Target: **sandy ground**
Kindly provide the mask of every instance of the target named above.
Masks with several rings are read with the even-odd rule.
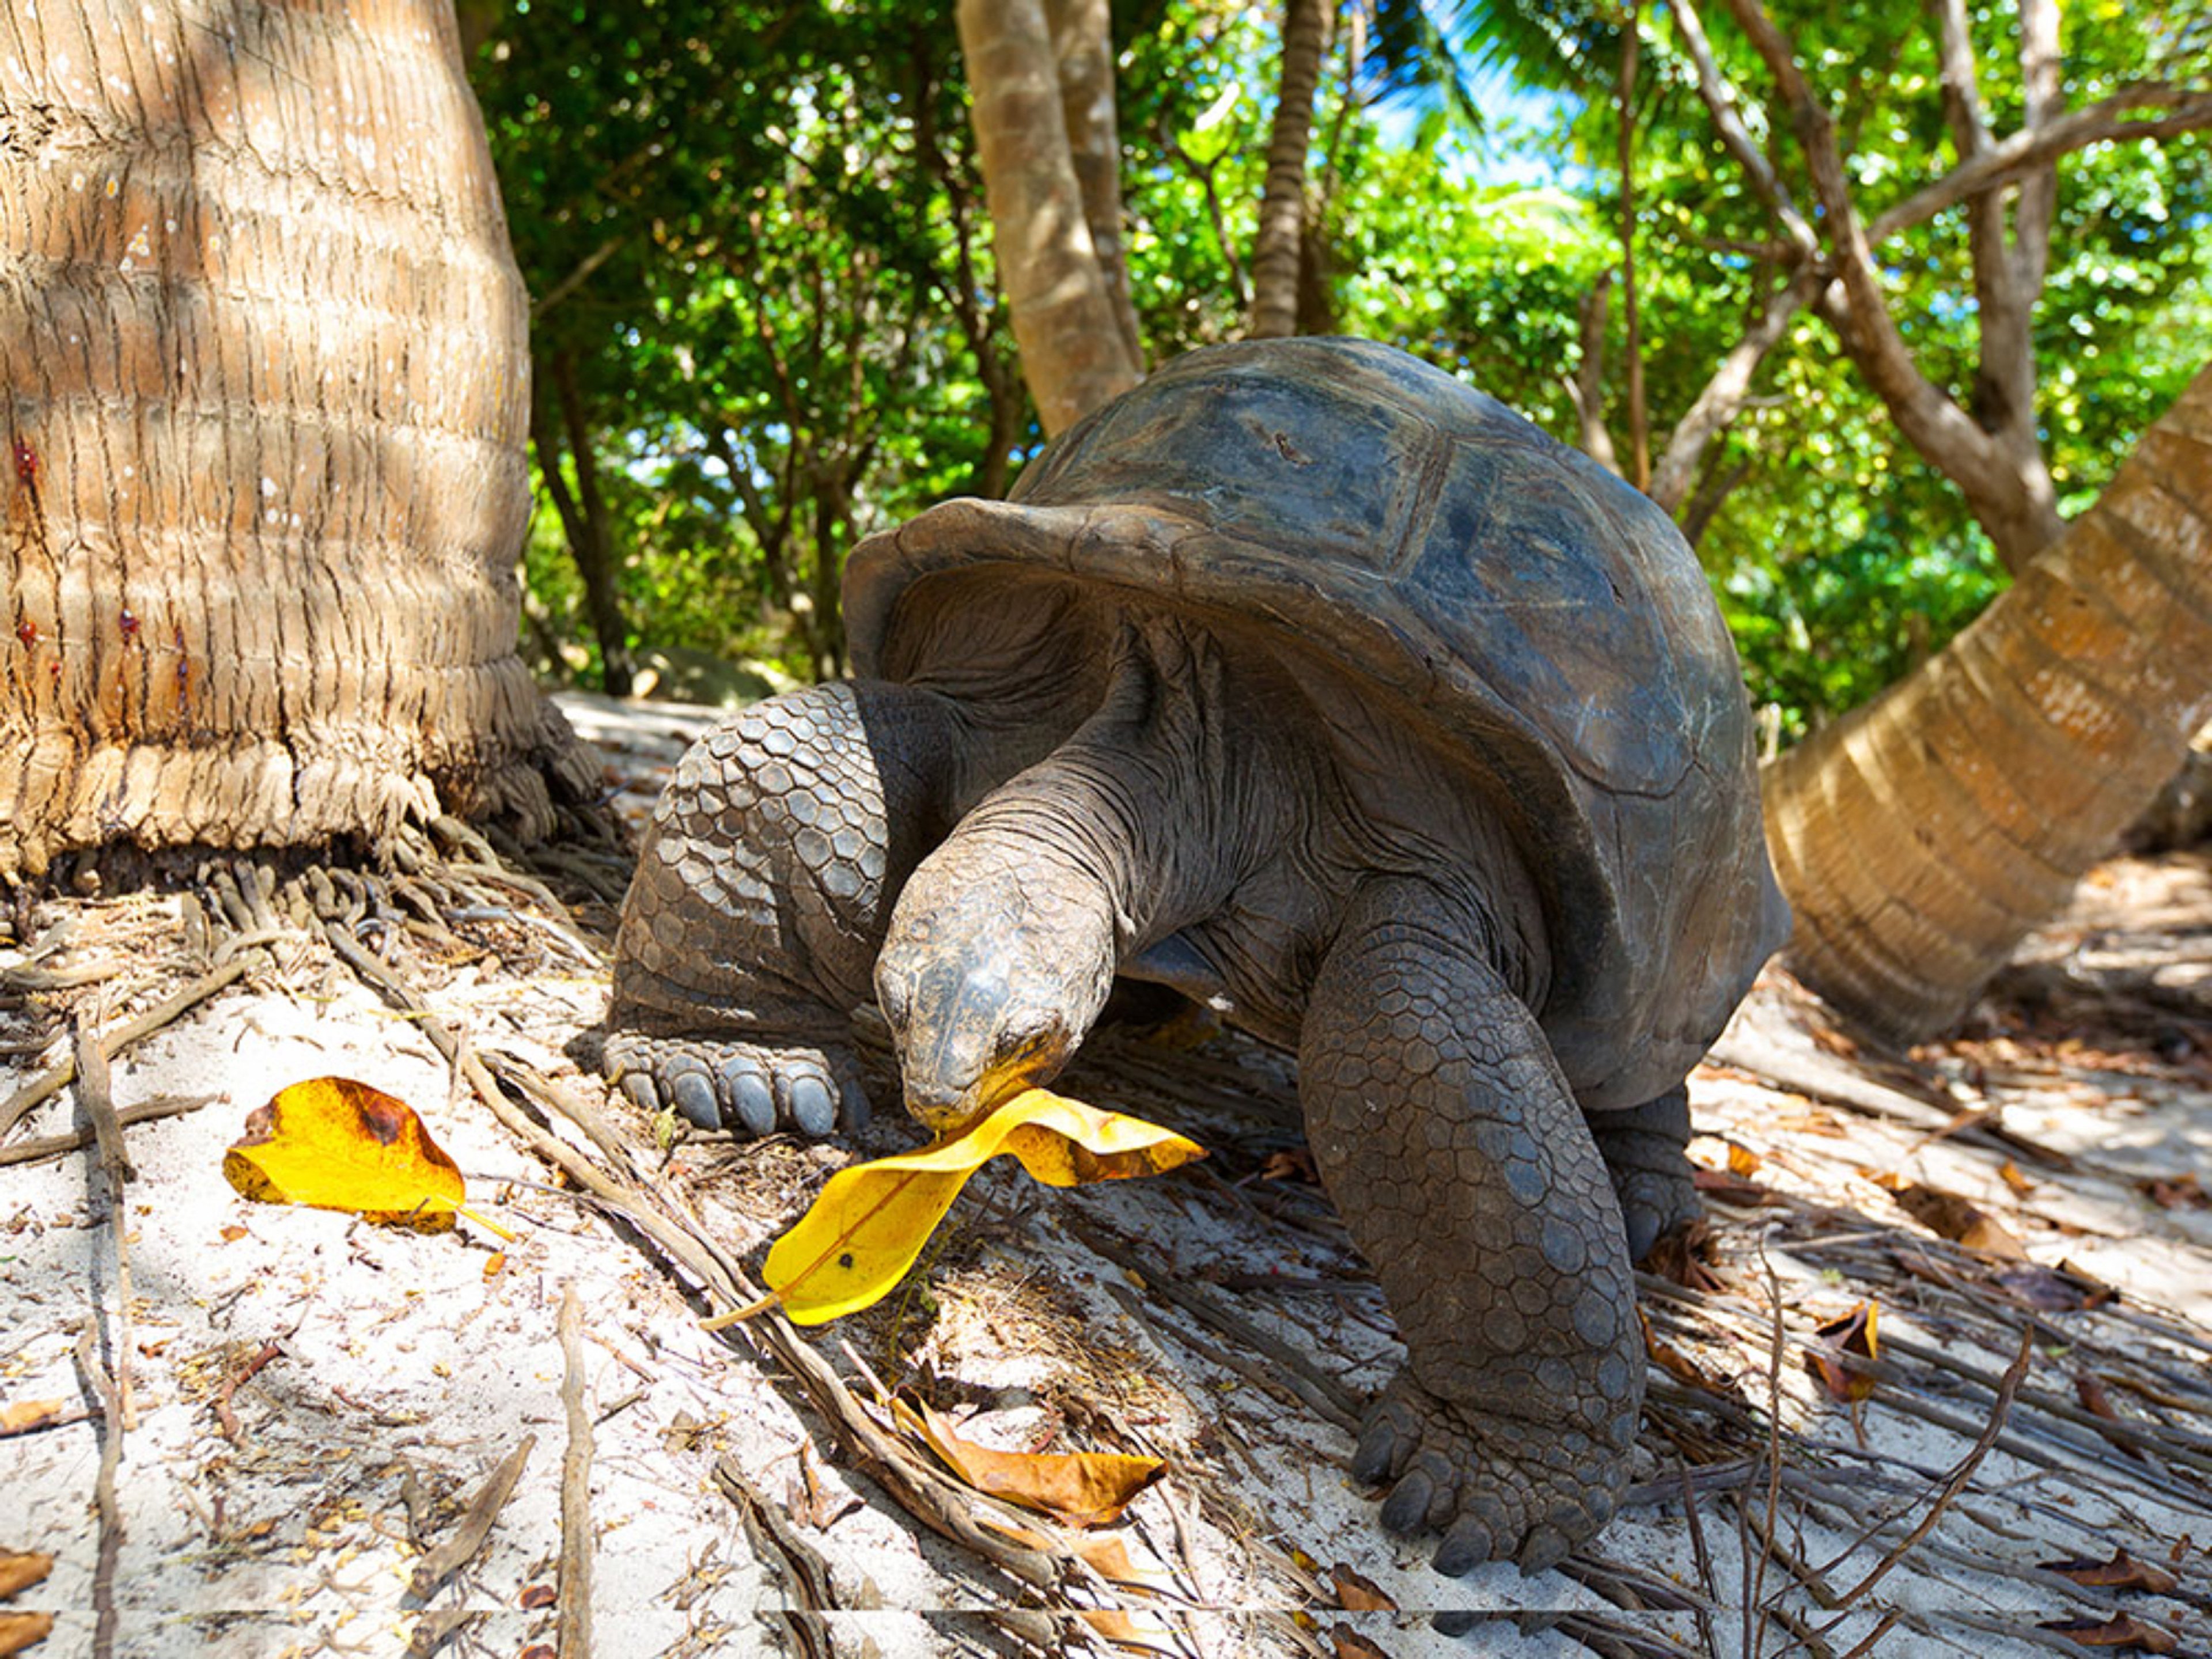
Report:
[[[1141,1587],[1061,1565],[1041,1588],[925,1526],[878,1453],[833,1429],[787,1361],[747,1334],[698,1328],[723,1303],[638,1226],[586,1201],[461,1081],[419,1018],[398,1014],[296,917],[233,951],[246,975],[114,1064],[116,1105],[204,1096],[192,1110],[133,1126],[119,1213],[90,1150],[0,1167],[0,1550],[52,1553],[52,1576],[6,1604],[56,1617],[36,1656],[374,1654],[552,1651],[564,1459],[582,1465],[563,1382],[590,1424],[588,1474],[591,1650],[604,1656],[1157,1650],[1195,1655],[2081,1653],[2083,1630],[2119,1651],[2212,1651],[2212,861],[2186,855],[2106,866],[1955,1042],[1904,1057],[1860,1053],[1773,974],[1693,1084],[1711,1215],[1694,1257],[1644,1281],[1654,1382],[1628,1509],[1566,1568],[1528,1578],[1499,1565],[1450,1583],[1375,1526],[1372,1497],[1349,1482],[1347,1419],[1399,1354],[1381,1297],[1299,1159],[1288,1061],[1241,1039],[1108,1033],[1064,1086],[1184,1129],[1211,1152],[1190,1171],[1109,1188],[1048,1192],[995,1165],[975,1182],[900,1294],[807,1337],[880,1426],[879,1388],[926,1401],[997,1447],[1154,1453],[1169,1468],[1117,1523]],[[854,1147],[694,1138],[669,1144],[576,1064],[604,1008],[609,906],[544,866],[566,908],[483,878],[449,883],[443,924],[412,928],[396,877],[359,931],[477,1057],[586,1098],[620,1132],[618,1156],[551,1111],[536,1130],[619,1175],[749,1268]],[[222,1170],[248,1113],[291,1082],[335,1073],[407,1100],[467,1174],[472,1206],[515,1234],[416,1232],[241,1198]],[[201,975],[224,949],[169,896],[47,904],[0,960],[0,1101],[65,1054],[71,1016],[106,1031]],[[570,715],[605,750],[618,809],[637,813],[700,717],[572,698]],[[480,1551],[422,1597],[410,1583],[500,1464],[527,1438],[531,1450]],[[1876,1325],[1870,1394],[1849,1404],[1836,1337],[1820,1328],[1867,1309]],[[0,1145],[75,1133],[83,1109],[64,1090]],[[2154,1568],[2089,1583],[2050,1566],[2119,1552]],[[563,1358],[556,1320],[572,1291],[583,1315],[576,1363]],[[120,1373],[129,1397],[112,1432],[100,1388]],[[94,1502],[106,1451],[118,1510],[104,1525]],[[1428,1616],[1456,1608],[1482,1618],[1455,1640]],[[1132,1610],[1129,1627],[1070,1620],[1102,1607]]]

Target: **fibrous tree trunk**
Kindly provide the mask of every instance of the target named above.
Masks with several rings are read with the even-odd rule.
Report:
[[[1027,379],[1048,436],[1137,382],[1142,369],[1126,334],[1121,297],[1127,294],[1126,275],[1109,275],[1090,226],[1096,204],[1087,199],[1077,168],[1060,62],[1042,0],[958,0],[957,18],[973,98],[973,119],[999,264]],[[1082,9],[1070,2],[1059,43],[1072,53],[1066,74],[1078,76],[1091,55],[1084,43]],[[1079,92],[1072,101],[1091,112],[1082,131],[1087,147],[1097,144],[1103,127]]]
[[[1316,91],[1332,30],[1333,0],[1285,0],[1282,36],[1280,79],[1267,155],[1267,166],[1252,262],[1252,300],[1247,332],[1253,338],[1289,337],[1298,329],[1300,269],[1305,246],[1306,177]]]
[[[410,814],[508,812],[530,833],[551,827],[548,781],[585,786],[565,726],[539,697],[518,656],[514,561],[528,516],[526,307],[448,6],[423,0],[354,9],[235,0],[16,0],[0,5],[0,879],[39,875],[63,852],[119,842],[240,847],[383,836]]]
[[[2184,762],[2191,738],[2212,712],[2212,368],[2147,434],[2096,504],[1949,646],[1872,704],[1787,754],[1765,774],[1768,831],[1781,883],[1797,914],[1790,958],[1809,984],[1875,1030],[1901,1039],[1930,1035],[1955,1018],[2021,937],[2060,907],[2073,884]]]

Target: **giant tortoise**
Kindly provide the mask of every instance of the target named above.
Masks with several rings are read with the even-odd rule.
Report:
[[[1385,1290],[1409,1356],[1365,1420],[1352,1470],[1389,1488],[1380,1517],[1393,1530],[1442,1529],[1435,1565],[1450,1573],[1494,1556],[1547,1565],[1604,1524],[1623,1484],[1644,1384],[1630,1262],[1693,1206],[1683,1081],[1786,927],[1761,836],[1747,704],[1735,653],[1696,562],[1663,512],[1617,478],[1448,374],[1371,342],[1301,339],[1212,347],[1180,358],[1049,445],[1007,501],[952,500],[858,546],[845,573],[845,617],[858,678],[778,697],[730,717],[690,750],[656,810],[621,925],[607,1064],[638,1101],[707,1123],[823,1134],[866,1111],[850,1022],[872,998],[895,1040],[907,1110],[942,1129],[1057,1073],[1087,1035],[1117,975],[1171,985],[1299,1057],[1302,1111],[1319,1174]]]

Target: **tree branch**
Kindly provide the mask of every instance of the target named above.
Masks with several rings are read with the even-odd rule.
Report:
[[[2021,291],[2006,227],[2005,205],[2001,190],[1994,187],[1976,193],[1966,201],[1970,263],[1975,289],[1978,356],[1971,408],[1978,422],[2011,448],[2026,474],[2043,470],[2033,416],[2036,378],[2030,318],[2034,295]],[[1931,0],[1937,17],[1942,106],[1962,164],[1974,161],[1990,148],[1965,0]]]
[[[1577,413],[1583,451],[1618,476],[1620,470],[1614,447],[1603,415],[1603,356],[1608,294],[1613,277],[1610,270],[1602,273],[1578,306],[1580,352],[1575,374],[1565,380],[1565,387]]]
[[[540,319],[580,288],[627,242],[627,234],[618,234],[604,241],[541,298],[533,302],[531,313],[533,322]]]
[[[1755,191],[1768,204],[1803,258],[1817,254],[1820,240],[1742,122],[1733,92],[1723,80],[1693,0],[1674,0],[1671,8],[1680,32],[1696,66],[1699,91],[1725,147],[1743,167]]]
[[[2058,9],[2054,0],[2021,0],[2021,62],[2024,97],[2023,125],[2031,131],[2047,125],[2064,111],[2060,77]],[[2021,291],[2033,296],[2040,293],[2047,272],[2049,246],[2058,192],[2055,160],[2037,167],[2022,179],[2014,211],[2014,239],[2016,281]]]
[[[1829,278],[1808,260],[1771,295],[1754,323],[1723,361],[1693,404],[1677,423],[1653,475],[1649,493],[1670,514],[1679,514],[1709,443],[1728,428],[1742,408],[1759,364],[1785,334],[1796,313],[1811,302]]]
[[[1925,222],[1978,192],[2017,180],[2064,155],[2106,140],[2160,139],[2212,126],[2212,92],[2188,93],[2160,83],[2127,88],[2094,104],[1996,140],[1983,154],[1878,215],[1866,229],[1866,240],[1876,246],[1900,231]],[[2168,115],[2148,119],[2124,119],[2128,111],[2170,105]]]
[[[2008,566],[2021,566],[2055,538],[2063,526],[2051,506],[2025,486],[2013,456],[1921,372],[1887,308],[1872,255],[1870,239],[1856,210],[1832,118],[1813,93],[1796,62],[1794,46],[1756,0],[1728,0],[1730,10],[1774,77],[1808,161],[1828,230],[1827,239],[1849,305],[1843,342],[1908,441],[1955,483]]]

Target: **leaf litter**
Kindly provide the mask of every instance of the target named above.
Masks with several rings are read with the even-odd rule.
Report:
[[[812,1340],[853,1403],[825,1407],[809,1360],[769,1330],[697,1335],[696,1284],[569,1200],[520,1191],[526,1234],[494,1278],[452,1237],[311,1228],[314,1218],[207,1201],[224,1133],[188,1117],[131,1127],[140,1307],[142,1429],[125,1454],[128,1591],[212,1654],[413,1627],[393,1592],[419,1560],[401,1490],[418,1475],[433,1544],[530,1422],[556,1422],[545,1279],[586,1287],[604,1457],[652,1478],[599,1496],[593,1515],[620,1541],[641,1652],[757,1648],[777,1606],[860,1620],[884,1654],[960,1649],[938,1609],[993,1607],[1012,1651],[1061,1651],[1069,1626],[1022,1623],[1038,1607],[1081,1613],[1096,1638],[1185,1653],[1466,1652],[1428,1626],[1437,1610],[1481,1619],[1486,1650],[1520,1653],[1760,1651],[2045,1652],[2136,1634],[2138,1650],[2205,1650],[2212,1243],[2135,1183],[2197,1170],[2153,1160],[2212,1105],[2204,1053],[2118,1071],[2119,1035],[2066,1042],[2002,1003],[1966,1039],[1905,1060],[1805,1041],[1823,1062],[1930,1095],[1929,1125],[1875,1119],[1796,1079],[1717,1067],[1692,1081],[1710,1185],[1700,1287],[1643,1280],[1649,1329],[1681,1363],[1657,1370],[1623,1515],[1565,1571],[1524,1582],[1505,1569],[1449,1585],[1374,1529],[1372,1501],[1345,1483],[1349,1437],[1310,1401],[1358,1397],[1397,1363],[1386,1311],[1318,1190],[1261,1170],[1291,1146],[1292,1078],[1283,1057],[1232,1036],[1168,1053],[1107,1033],[1068,1085],[1105,1106],[1176,1126],[1214,1152],[1197,1173],[1036,1200],[991,1175],[939,1233],[928,1275]],[[386,961],[519,1078],[584,1094],[636,1149],[606,1166],[649,1186],[731,1262],[754,1262],[852,1150],[689,1139],[655,1155],[650,1129],[574,1070],[564,1052],[605,994],[536,927],[454,922],[479,958],[395,939]],[[447,1094],[447,1067],[422,1019],[376,1014],[313,930],[273,944],[244,984],[204,1001],[200,1027],[116,1062],[118,1101],[216,1077],[250,1102],[314,1071],[386,1076],[418,1100]],[[1170,1463],[1103,1534],[1162,1583],[1121,1585],[1042,1514],[960,1543],[963,1484],[875,1441],[893,1387],[943,1411],[1028,1422],[1012,1444],[1137,1447]],[[48,1162],[23,1170],[0,1210],[9,1347],[0,1348],[0,1403],[69,1397],[71,1323],[96,1314],[98,1224],[82,1224],[82,1172]],[[69,1481],[97,1425],[59,1424],[0,1441],[0,1468],[36,1535],[0,1543],[54,1552],[57,1607],[81,1607],[88,1555],[82,1490]],[[477,1635],[514,1652],[550,1638],[517,1603],[555,1552],[554,1472],[532,1466],[468,1572]],[[824,1527],[792,1528],[812,1577],[770,1575],[708,1468],[809,1469]],[[1874,1304],[1881,1332],[1862,1446],[1808,1365],[1819,1325]],[[1993,1260],[1917,1223],[1859,1173],[1871,1168],[1960,1197],[2013,1233],[2027,1261]],[[456,1161],[567,1186],[462,1097]],[[1826,1029],[1782,975],[1749,1013],[1794,1033]],[[236,1441],[216,1431],[216,1392],[272,1340],[288,1359],[235,1389]],[[2080,1582],[2050,1564],[2154,1564],[2174,1581]],[[398,879],[468,884],[427,862],[421,875],[337,884],[371,917]],[[205,977],[204,957],[148,976],[146,1000]],[[143,957],[175,928],[143,906],[128,915]],[[593,1164],[614,1158],[550,1108],[544,1120]],[[2023,1332],[2034,1350],[2007,1410],[1993,1410]],[[1341,1562],[1398,1609],[1346,1605],[1367,1596],[1317,1561]],[[548,917],[603,944],[609,909]],[[1894,1554],[1884,1577],[1849,1606],[1827,1605]],[[1948,1503],[1946,1484],[1986,1435],[1990,1444]],[[2081,1403],[2079,1375],[2100,1385],[2110,1419]],[[41,992],[38,1018],[82,999]],[[81,948],[102,952],[97,906]]]

